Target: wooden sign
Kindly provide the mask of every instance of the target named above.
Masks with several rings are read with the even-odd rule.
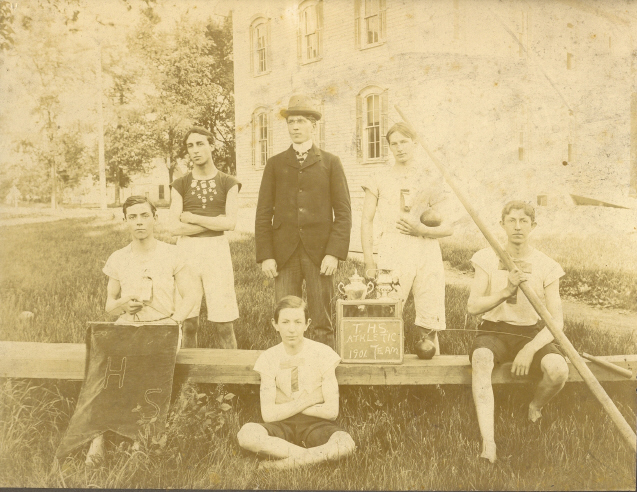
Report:
[[[356,319],[341,319],[338,327],[339,335],[338,345],[341,358],[343,363],[393,363],[400,364],[403,360],[403,320],[394,318],[360,318]]]

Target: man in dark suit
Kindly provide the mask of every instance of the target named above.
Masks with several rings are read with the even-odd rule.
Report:
[[[268,159],[261,182],[255,220],[256,258],[266,276],[275,279],[275,293],[276,301],[287,295],[302,296],[302,283],[305,279],[309,314],[312,321],[310,331],[312,338],[334,348],[334,333],[331,320],[331,302],[334,295],[334,275],[338,266],[338,260],[347,260],[352,220],[350,197],[344,170],[339,158],[322,150],[312,143],[312,134],[320,114],[305,95],[292,95],[288,107],[280,112],[287,122],[292,144],[287,150]]]

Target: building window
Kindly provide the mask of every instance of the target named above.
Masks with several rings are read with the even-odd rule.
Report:
[[[251,72],[255,75],[266,73],[270,71],[270,53],[271,49],[270,36],[270,24],[269,20],[259,16],[251,25],[250,31],[251,67]]]
[[[324,105],[321,101],[321,103],[317,108],[322,115],[322,118],[317,121],[315,127],[313,134],[313,143],[323,150],[325,147],[325,124]]]
[[[547,195],[537,195],[537,205],[542,206],[547,206],[548,200],[548,199]]]
[[[385,41],[386,21],[386,0],[355,0],[355,40],[357,48],[363,48],[380,44]]]
[[[164,195],[164,185],[159,185],[158,195],[158,199],[161,200],[163,200],[165,196]]]
[[[315,61],[321,58],[322,54],[322,38],[323,16],[323,1],[308,0],[300,5],[299,10],[298,49],[299,60],[303,63]]]
[[[375,159],[381,157],[380,150],[380,96],[377,94],[371,94],[365,98],[365,103],[364,129],[366,140],[367,155],[368,159]]]
[[[252,124],[252,139],[253,161],[253,168],[260,169],[264,167],[268,159],[272,154],[272,139],[271,112],[264,108],[259,108],[253,113]]]
[[[388,100],[387,91],[375,86],[370,86],[359,93],[357,97],[357,148],[359,161],[368,162],[375,162],[387,160],[388,155],[388,146],[385,137],[388,127]]]

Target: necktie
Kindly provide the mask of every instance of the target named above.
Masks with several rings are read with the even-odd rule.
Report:
[[[309,152],[309,148],[308,150],[302,153],[300,152],[295,150],[296,156],[299,163],[300,164],[302,164],[305,160]]]

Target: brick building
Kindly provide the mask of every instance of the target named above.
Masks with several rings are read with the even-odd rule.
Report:
[[[279,113],[294,91],[310,94],[323,113],[314,142],[342,158],[355,208],[359,207],[363,193],[360,184],[368,174],[390,162],[390,153],[384,139],[385,131],[400,118],[394,108],[397,103],[418,128],[430,149],[455,172],[478,204],[511,194],[550,205],[553,199],[574,192],[584,195],[628,196],[637,179],[637,103],[631,31],[636,7],[626,2],[591,3],[446,0],[273,0],[233,2],[233,18],[237,173],[243,184],[241,195],[244,204],[255,204],[265,160],[291,145],[284,120]]]

